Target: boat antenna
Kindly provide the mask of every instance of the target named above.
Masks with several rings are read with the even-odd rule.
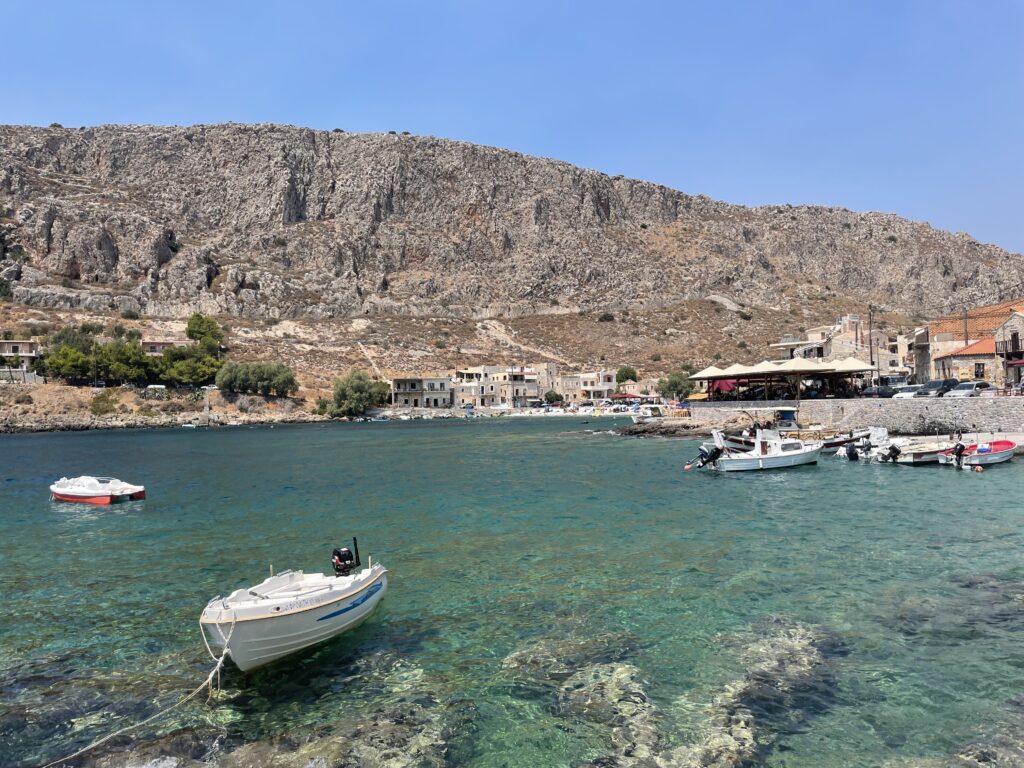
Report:
[[[355,563],[356,567],[361,567],[361,563],[357,541],[356,537],[353,537],[353,550],[355,557]]]

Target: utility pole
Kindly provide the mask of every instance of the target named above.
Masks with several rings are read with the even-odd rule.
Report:
[[[965,307],[963,314],[964,345],[966,346],[969,344],[968,331],[968,311]]]
[[[874,366],[873,330],[873,317],[874,305],[869,303],[868,308],[869,318],[868,322],[869,330],[868,347],[869,345],[869,362],[872,367]]]

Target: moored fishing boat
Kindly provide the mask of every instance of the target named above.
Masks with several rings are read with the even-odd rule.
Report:
[[[950,440],[943,441],[921,442],[911,442],[900,448],[900,453],[893,459],[894,463],[908,465],[932,464],[939,461],[939,455],[944,451],[951,449],[954,445]]]
[[[73,478],[63,477],[48,487],[54,501],[85,503],[100,505],[108,505],[116,502],[132,500],[140,500],[145,498],[145,486],[126,483],[118,479],[109,477],[80,476]]]
[[[960,468],[964,466],[984,466],[1001,463],[1009,460],[1013,457],[1016,447],[1016,443],[1009,440],[994,440],[990,442],[980,442],[967,444],[959,440],[953,447],[938,453],[936,458],[941,465],[950,465]]]
[[[722,432],[717,430],[712,432],[713,444],[700,446],[700,456],[686,465],[686,470],[694,466],[700,468],[710,465],[714,469],[725,472],[736,471],[745,471],[787,468],[816,463],[822,452],[823,444],[819,442],[806,442],[797,438],[781,436],[778,431],[758,429],[756,433],[753,448],[745,451],[738,451],[729,447]]]
[[[254,586],[236,590],[224,598],[216,597],[209,601],[199,619],[207,645],[222,648],[242,671],[250,671],[332,638],[361,624],[373,613],[387,590],[387,571],[379,562],[362,569],[354,539],[355,555],[346,547],[335,550],[333,561],[335,573],[329,575],[289,570],[268,578]]]

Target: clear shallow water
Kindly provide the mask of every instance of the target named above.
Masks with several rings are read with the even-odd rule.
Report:
[[[827,766],[948,755],[1002,717],[1002,701],[1024,692],[1024,576],[1020,503],[1022,460],[976,475],[937,468],[866,466],[826,458],[817,468],[735,475],[680,472],[697,442],[625,439],[586,432],[611,421],[511,420],[7,436],[0,439],[0,765],[30,765],[59,756],[173,701],[203,678],[210,666],[196,624],[207,598],[263,578],[269,565],[325,571],[332,547],[357,534],[363,551],[391,568],[391,588],[377,616],[357,631],[315,651],[247,677],[231,671],[217,703],[197,702],[138,735],[145,739],[182,728],[219,729],[237,741],[313,735],[340,719],[355,718],[412,691],[473,710],[449,753],[452,765],[568,765],[604,754],[608,734],[591,724],[576,724],[504,678],[501,660],[546,631],[621,634],[627,662],[640,668],[673,744],[699,738],[710,700],[745,673],[740,647],[756,625],[776,616],[822,626],[842,637],[848,653],[834,665],[832,696],[780,737],[763,759],[768,765]],[[149,500],[104,509],[48,502],[46,487],[56,476],[105,473],[146,484]]]

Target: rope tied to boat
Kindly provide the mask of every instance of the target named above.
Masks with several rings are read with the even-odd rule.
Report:
[[[191,692],[170,706],[139,722],[120,729],[100,739],[73,753],[46,764],[41,768],[50,768],[81,756],[101,745],[119,736],[148,724],[158,719],[194,698],[206,687],[212,696],[213,679],[217,678],[219,688],[219,675],[229,653],[229,642],[235,627],[235,618],[233,616],[230,629],[225,639],[224,650],[219,657],[213,656],[203,632],[203,638],[208,650],[217,663],[201,684]]]

